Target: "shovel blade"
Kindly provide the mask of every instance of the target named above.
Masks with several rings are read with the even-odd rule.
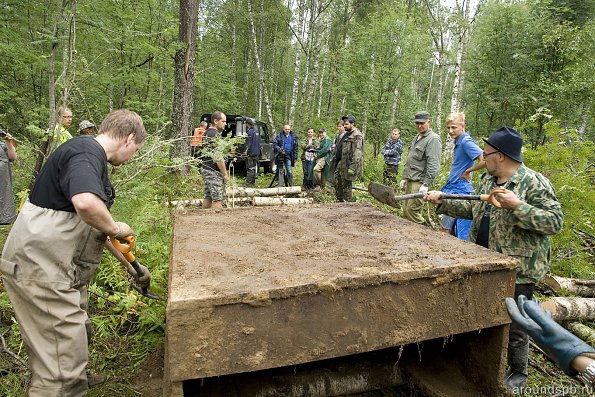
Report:
[[[375,182],[371,182],[368,186],[368,192],[377,200],[383,203],[396,208],[402,208],[396,199],[395,201],[395,191],[392,187],[388,186]]]

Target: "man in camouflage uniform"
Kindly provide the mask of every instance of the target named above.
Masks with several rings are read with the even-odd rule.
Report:
[[[490,136],[485,142],[483,155],[488,173],[482,179],[477,190],[478,194],[486,194],[496,187],[503,187],[506,191],[495,196],[501,205],[501,209],[484,202],[477,202],[458,200],[441,200],[441,192],[435,191],[429,192],[425,199],[438,204],[437,212],[458,218],[473,219],[469,240],[483,246],[519,259],[520,265],[517,271],[515,294],[515,302],[520,294],[531,300],[535,285],[549,269],[550,245],[550,236],[559,232],[563,223],[561,207],[555,195],[553,187],[547,178],[522,164],[523,160],[521,153],[523,141],[519,133],[511,128],[503,127]],[[505,379],[508,386],[512,388],[523,386],[527,378],[528,346],[528,337],[522,329],[513,323],[509,328],[508,363],[510,367]]]
[[[418,135],[413,140],[409,149],[407,159],[400,184],[400,189],[405,191],[406,194],[417,193],[427,193],[429,188],[433,184],[438,172],[440,166],[441,152],[442,147],[440,137],[430,129],[431,121],[429,117],[429,113],[425,111],[420,111],[415,116],[415,122]],[[404,200],[402,205],[404,217],[419,224],[430,224],[429,220],[425,219],[423,215],[424,203],[423,199]]]
[[[336,145],[336,152],[333,161],[335,166],[334,168],[335,192],[337,201],[352,201],[352,182],[363,175],[363,134],[355,127],[356,121],[355,116],[349,115],[345,117],[344,124],[345,132],[343,136]]]

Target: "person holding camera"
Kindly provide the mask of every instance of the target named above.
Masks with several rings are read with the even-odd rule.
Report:
[[[298,155],[298,138],[289,125],[285,125],[282,131],[278,133],[273,142],[274,153],[281,166],[284,166],[287,174],[288,183],[291,187],[293,184],[293,179],[292,168],[296,163]]]
[[[5,183],[0,184],[0,195],[1,199],[0,204],[0,224],[9,224],[13,223],[16,217],[16,213],[14,203],[14,196],[12,188],[12,175],[10,162],[11,162],[17,159],[16,146],[12,136],[6,130],[0,129],[0,152],[0,177]]]
[[[314,164],[314,160],[316,156],[316,149],[317,143],[315,137],[314,128],[307,128],[307,137],[301,142],[300,146],[302,150],[301,161],[302,161],[303,179],[303,189],[313,189],[313,180],[312,169]]]

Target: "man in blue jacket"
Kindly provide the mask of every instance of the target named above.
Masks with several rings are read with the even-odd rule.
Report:
[[[293,180],[292,167],[296,164],[298,153],[298,139],[297,134],[294,133],[289,125],[285,125],[282,131],[279,132],[275,138],[273,144],[275,155],[278,160],[281,160],[286,170],[289,185],[293,186]]]
[[[246,153],[247,157],[246,162],[246,176],[245,187],[254,187],[255,181],[259,166],[261,148],[260,139],[255,127],[255,121],[251,118],[247,118],[246,125],[248,127],[246,145]]]

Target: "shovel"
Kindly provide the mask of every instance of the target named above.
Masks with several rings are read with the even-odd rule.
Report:
[[[368,191],[374,198],[383,203],[396,208],[401,208],[399,201],[411,199],[422,198],[427,194],[423,193],[416,193],[401,195],[396,195],[394,188],[375,182],[371,182],[368,186]],[[495,188],[488,194],[471,195],[465,194],[454,194],[442,193],[441,198],[444,199],[471,200],[479,200],[488,202],[494,206],[500,208],[501,206],[500,202],[496,199],[495,195],[506,191],[502,188]]]
[[[110,239],[112,244],[117,250],[123,254],[126,259],[131,265],[138,275],[140,277],[142,277],[144,273],[143,272],[131,251],[134,247],[135,243],[135,236],[127,236],[122,240],[115,238],[111,237]],[[157,300],[166,301],[166,299],[156,295],[149,291],[149,287],[144,287],[140,288],[135,285],[131,285],[137,292],[146,297]]]

